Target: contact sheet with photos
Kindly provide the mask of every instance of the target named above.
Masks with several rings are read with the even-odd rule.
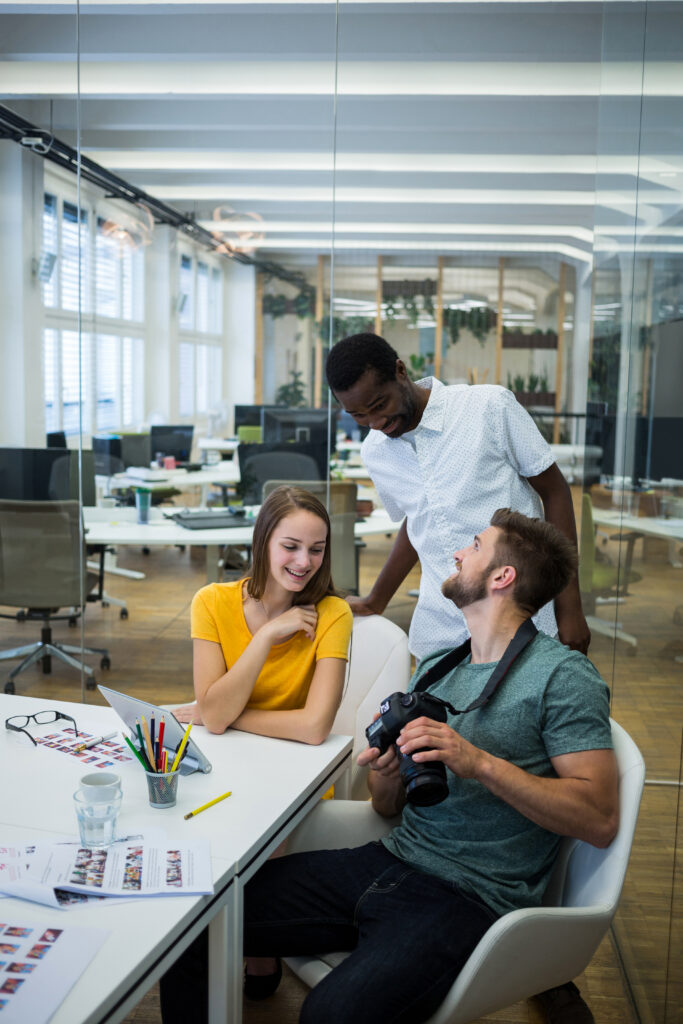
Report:
[[[56,927],[54,921],[46,920],[41,922],[0,919],[0,1023],[5,1024],[43,1024],[51,1018],[67,994],[109,935],[109,930],[77,927]]]
[[[77,735],[73,727],[53,729],[48,733],[33,735],[36,742],[43,750],[61,753],[76,759],[90,771],[100,769],[111,771],[119,767],[124,763],[136,760],[121,737],[104,740],[82,751],[76,750],[79,746],[92,740],[102,734],[91,726],[87,730],[79,729]]]
[[[6,894],[56,907],[68,906],[69,893],[76,899],[84,895],[118,897],[201,894],[213,893],[209,841],[202,839],[178,842],[157,839],[150,841],[140,837],[132,837],[105,848],[84,848],[74,844],[36,844],[27,863],[13,881],[8,877],[1,883]]]

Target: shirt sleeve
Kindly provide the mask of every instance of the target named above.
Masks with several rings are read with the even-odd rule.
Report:
[[[347,661],[353,620],[353,616],[349,605],[341,599],[334,599],[334,607],[329,614],[325,614],[318,626],[319,636],[316,651],[316,661],[325,658],[336,658]]]
[[[211,595],[211,586],[202,588],[194,597],[191,606],[191,639],[201,639],[221,643],[217,628]]]
[[[508,388],[497,388],[495,401],[498,420],[500,443],[504,456],[521,476],[526,478],[536,476],[550,467],[555,460],[552,450],[541,434],[530,415],[516,399]]]
[[[609,720],[609,689],[588,658],[578,652],[572,652],[551,675],[544,695],[542,729],[544,742],[548,756],[553,757],[568,753],[597,749],[611,749],[613,745]]]

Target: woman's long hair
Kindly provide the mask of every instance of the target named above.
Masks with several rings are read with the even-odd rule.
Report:
[[[323,521],[326,527],[326,542],[321,566],[302,591],[293,595],[293,605],[316,604],[326,595],[337,595],[331,576],[331,530],[329,517],[326,508],[314,495],[300,487],[284,485],[273,490],[263,503],[254,527],[252,542],[252,563],[247,583],[247,593],[255,600],[262,599],[270,570],[268,547],[274,528],[288,515],[298,509],[309,511]]]

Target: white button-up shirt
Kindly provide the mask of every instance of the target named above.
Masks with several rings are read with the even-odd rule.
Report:
[[[410,440],[389,437],[372,429],[361,447],[362,458],[391,520],[407,519],[407,533],[421,563],[420,593],[409,634],[409,648],[418,659],[438,649],[458,646],[469,634],[461,611],[441,593],[441,583],[454,572],[453,553],[469,544],[489,523],[493,512],[506,506],[535,518],[544,518],[541,500],[526,478],[540,474],[554,463],[553,453],[530,417],[508,389],[493,385],[444,385],[432,377],[418,382],[418,386],[432,389],[423,415]],[[557,631],[552,602],[541,609],[535,619],[538,628],[553,636]]]

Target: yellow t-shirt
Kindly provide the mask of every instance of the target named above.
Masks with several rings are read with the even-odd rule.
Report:
[[[347,660],[353,617],[348,602],[333,596],[326,596],[317,605],[318,618],[315,637],[312,642],[301,630],[282,643],[273,645],[246,707],[261,710],[292,710],[301,708],[305,705],[317,660],[324,658],[338,658]],[[253,638],[244,616],[242,593],[243,580],[225,583],[212,583],[202,588],[194,597],[191,609],[191,638],[220,643],[227,669],[232,667]]]

